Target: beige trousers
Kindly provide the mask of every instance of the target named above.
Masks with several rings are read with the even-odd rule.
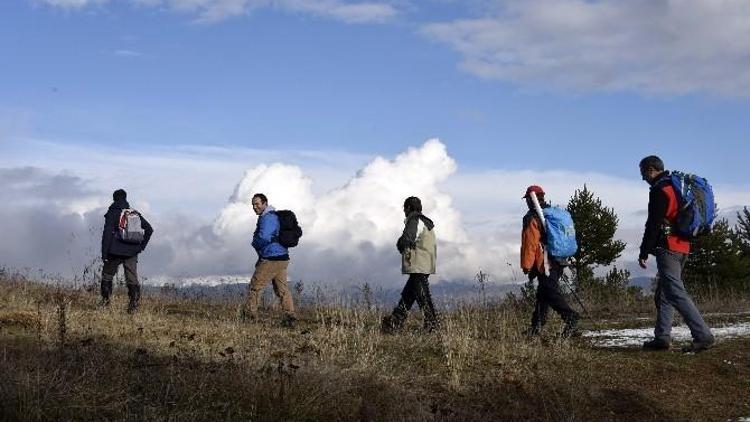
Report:
[[[270,281],[273,285],[274,292],[281,302],[282,309],[287,316],[294,316],[294,308],[292,296],[288,285],[287,276],[288,260],[282,261],[273,261],[261,259],[256,266],[255,271],[252,277],[249,288],[248,303],[247,310],[251,317],[257,317],[257,312],[262,292]]]

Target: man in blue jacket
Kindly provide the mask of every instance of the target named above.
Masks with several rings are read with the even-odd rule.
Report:
[[[288,286],[287,273],[289,262],[288,250],[278,242],[280,227],[280,222],[274,208],[268,204],[268,199],[263,193],[256,193],[252,199],[252,207],[258,218],[256,229],[253,236],[252,245],[258,255],[254,273],[250,282],[247,311],[252,319],[257,319],[260,295],[269,282],[273,283],[274,292],[279,297],[284,314],[282,325],[292,328],[296,321],[292,296]]]
[[[103,263],[101,282],[102,306],[109,306],[113,285],[113,279],[120,265],[124,268],[125,276],[129,299],[128,312],[131,313],[138,309],[140,298],[140,288],[137,271],[138,254],[145,249],[153,233],[153,228],[143,216],[136,212],[140,224],[136,231],[142,234],[136,239],[129,239],[127,235],[123,235],[124,228],[123,224],[127,219],[123,212],[124,210],[131,211],[127,198],[127,193],[121,189],[117,189],[113,194],[113,202],[105,215],[105,222],[102,235],[101,256]]]

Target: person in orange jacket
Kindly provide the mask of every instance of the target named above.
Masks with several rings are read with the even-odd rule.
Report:
[[[549,260],[549,275],[545,274],[545,254],[543,246],[545,242],[544,228],[540,219],[536,212],[530,193],[534,192],[542,209],[550,206],[545,202],[545,191],[539,186],[533,185],[528,187],[524,196],[529,210],[523,219],[522,241],[520,254],[522,271],[532,280],[538,279],[535,308],[531,320],[531,326],[525,333],[529,335],[538,335],[546,322],[549,307],[556,311],[565,322],[565,327],[562,333],[562,337],[568,337],[575,333],[579,316],[568,304],[560,290],[559,281],[563,268],[556,260]]]

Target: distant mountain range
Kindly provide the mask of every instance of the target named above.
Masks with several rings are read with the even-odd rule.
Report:
[[[315,283],[306,283],[302,285],[291,283],[290,288],[295,296],[299,297],[301,292],[301,301],[306,302],[351,304],[368,302],[374,306],[394,306],[400,298],[401,288],[388,288],[359,285],[334,286]],[[148,291],[190,298],[202,298],[223,301],[231,301],[246,295],[248,287],[247,277],[222,276],[224,277],[207,277],[191,278],[190,282],[151,284],[144,287]],[[429,285],[435,303],[442,304],[476,300],[498,301],[505,298],[506,294],[520,292],[520,285],[487,283],[482,293],[478,284],[443,281]],[[264,294],[270,299],[273,290],[267,289]],[[238,278],[244,281],[237,282]]]

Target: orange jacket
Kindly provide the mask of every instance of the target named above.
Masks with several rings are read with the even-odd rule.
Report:
[[[529,211],[523,219],[523,224],[521,250],[520,254],[521,260],[520,265],[523,271],[527,273],[536,268],[540,273],[544,273],[544,256],[542,246],[542,235],[540,227],[541,223],[539,219],[533,211]]]

